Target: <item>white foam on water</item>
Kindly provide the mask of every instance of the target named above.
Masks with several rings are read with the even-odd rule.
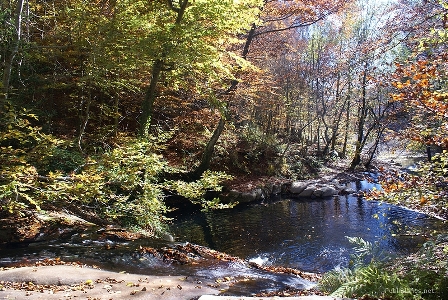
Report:
[[[266,257],[260,256],[255,257],[250,259],[249,260],[250,263],[254,263],[260,266],[267,265],[267,264],[269,261],[270,260]]]

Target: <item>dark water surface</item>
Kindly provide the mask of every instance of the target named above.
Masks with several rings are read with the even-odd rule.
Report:
[[[381,249],[394,255],[406,254],[415,250],[426,240],[420,235],[414,235],[418,231],[428,232],[442,225],[440,221],[407,209],[382,203],[368,201],[352,196],[341,196],[333,199],[321,200],[298,200],[288,199],[266,204],[260,204],[231,210],[192,214],[179,217],[172,227],[176,239],[204,245],[223,252],[261,263],[290,267],[312,272],[325,272],[339,266],[347,266],[353,247],[346,237],[361,237],[367,241],[378,244]]]

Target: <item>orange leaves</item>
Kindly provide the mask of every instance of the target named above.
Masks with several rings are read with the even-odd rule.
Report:
[[[448,122],[448,91],[446,87],[447,79],[448,75],[447,71],[446,54],[443,50],[431,55],[426,59],[419,59],[410,62],[406,65],[395,63],[396,69],[393,79],[392,86],[396,88],[396,92],[390,94],[390,99],[395,102],[401,102],[404,109],[410,115],[411,119],[410,125],[407,129],[407,134],[412,140],[426,144],[433,144],[438,145],[444,148],[448,147],[448,137],[446,125]]]
[[[403,89],[410,86],[411,85],[410,80],[407,80],[407,81],[403,83],[404,82],[394,82],[393,85],[398,89]]]
[[[392,100],[392,101],[396,102],[397,101],[403,101],[406,95],[407,94],[401,93],[397,94],[389,94]]]
[[[420,197],[420,204],[422,205],[428,202],[428,200],[425,196],[421,196],[423,197]]]

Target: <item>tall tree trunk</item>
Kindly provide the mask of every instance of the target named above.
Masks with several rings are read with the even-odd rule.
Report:
[[[344,102],[339,113],[337,118],[336,119],[332,129],[331,146],[330,150],[333,151],[335,150],[336,146],[337,138],[339,134],[339,128],[342,118],[343,113],[345,109],[346,102]]]
[[[213,158],[214,148],[220,136],[224,130],[225,126],[226,118],[228,107],[226,107],[225,111],[221,112],[221,117],[217,126],[215,129],[213,134],[206,146],[202,155],[201,161],[198,167],[194,171],[190,172],[189,177],[194,180],[199,179],[205,171],[209,168],[212,158]],[[256,26],[257,25],[253,24],[248,34],[242,53],[242,58],[246,59],[251,44],[255,34]],[[238,80],[233,80],[230,86],[223,94],[223,96],[227,95],[231,95],[236,89],[238,85]]]
[[[347,157],[347,150],[348,140],[350,125],[350,120],[351,114],[350,116],[351,104],[351,94],[352,90],[351,81],[351,77],[349,73],[348,80],[348,86],[346,102],[347,103],[346,108],[345,129],[343,146],[341,154],[342,159]]]
[[[12,67],[14,60],[19,48],[19,44],[21,39],[22,34],[21,30],[22,24],[22,13],[24,5],[24,0],[17,0],[14,18],[15,34],[11,42],[11,46],[5,60],[2,79],[2,86],[0,96],[0,112],[2,112],[8,98],[10,87],[10,83],[11,77]]]
[[[384,130],[387,128],[383,127],[382,128],[378,128],[377,135],[373,146],[370,150],[369,157],[367,161],[364,165],[367,168],[369,168],[374,158],[381,140],[381,135],[382,137]]]
[[[161,74],[165,66],[164,60],[168,54],[168,45],[165,45],[161,57],[154,62],[152,70],[151,79],[149,86],[145,94],[145,97],[142,106],[142,113],[140,123],[139,135],[142,137],[148,136],[149,132],[150,126],[154,108],[154,103],[156,99],[157,95],[157,85]],[[168,0],[167,2],[170,9],[177,13],[176,19],[174,23],[175,25],[173,28],[181,24],[185,11],[189,3],[189,0],[184,0],[178,1],[178,8],[174,4],[174,0]]]
[[[361,105],[359,109],[358,123],[357,130],[357,139],[355,147],[355,152],[351,163],[349,169],[353,170],[357,166],[361,163],[361,153],[363,149],[365,142],[364,127],[367,115],[367,98],[366,100],[367,95],[366,91],[367,87],[367,77],[368,61],[367,58],[364,67],[364,72],[362,82],[362,88]]]
[[[344,103],[341,108],[339,112],[338,117],[333,121],[332,130],[332,134],[329,143],[330,151],[334,151],[335,149],[337,136],[338,136],[339,125],[344,109],[345,103]],[[335,106],[336,108],[340,100],[341,91],[340,82],[340,72],[338,72],[337,77],[336,85],[335,100]]]
[[[91,89],[89,84],[88,88],[88,92],[85,111],[85,115],[83,115],[83,103],[81,103],[80,114],[79,113],[80,123],[80,127],[78,136],[77,140],[79,152],[83,152],[82,143],[83,136],[85,132],[90,116],[90,109],[92,101],[91,94]]]
[[[154,103],[156,99],[156,90],[158,81],[163,68],[164,63],[161,59],[157,59],[153,65],[151,79],[150,84],[146,92],[142,107],[142,111],[140,129],[139,135],[143,137],[148,135],[151,123],[154,107]]]
[[[120,121],[119,104],[119,93],[117,92],[115,93],[114,104],[114,136],[117,137],[119,132],[118,128],[119,126]]]

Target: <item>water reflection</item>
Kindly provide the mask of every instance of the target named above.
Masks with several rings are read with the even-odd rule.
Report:
[[[352,247],[345,236],[357,236],[373,243],[378,243],[382,250],[395,254],[403,254],[414,250],[424,241],[419,237],[400,238],[400,234],[418,227],[426,228],[436,226],[437,221],[419,213],[402,208],[376,202],[369,202],[353,196],[345,196],[327,200],[284,200],[266,204],[261,204],[224,211],[197,213],[180,216],[171,228],[178,241],[187,241],[207,246],[220,251],[247,259],[262,259],[267,263],[300,269],[313,272],[322,272],[330,270],[339,265],[347,265]]]

